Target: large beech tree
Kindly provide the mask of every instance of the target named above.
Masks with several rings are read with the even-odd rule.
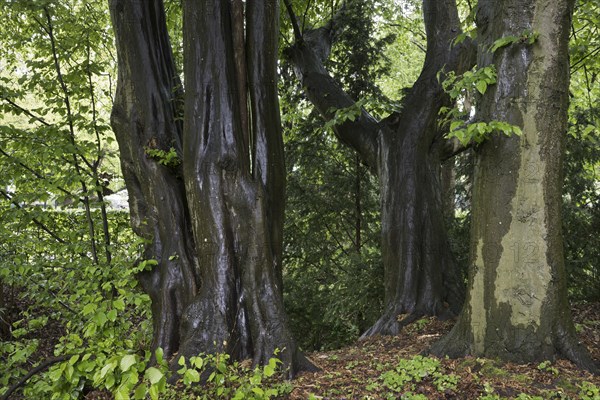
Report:
[[[120,149],[122,167],[129,195],[133,228],[147,243],[143,257],[158,262],[140,274],[140,281],[152,300],[154,324],[154,347],[162,347],[167,358],[176,352],[187,357],[203,352],[227,352],[237,359],[252,358],[255,363],[263,363],[273,356],[277,348],[284,351],[279,355],[292,376],[299,369],[312,367],[299,352],[289,330],[283,308],[281,280],[282,229],[285,185],[283,151],[276,84],[279,9],[277,0],[183,1],[185,95],[175,69],[167,31],[162,0],[110,0],[110,9],[116,37],[119,75],[112,122]]]
[[[433,353],[455,356],[473,355],[519,362],[550,360],[561,354],[587,369],[595,370],[593,362],[577,341],[567,299],[561,221],[562,158],[566,131],[569,79],[568,37],[573,5],[573,0],[480,0],[477,12],[478,38],[478,62],[480,66],[495,65],[498,76],[497,84],[489,88],[478,105],[477,119],[483,121],[505,121],[522,128],[522,137],[496,135],[475,149],[476,160],[473,199],[473,214],[468,298],[457,324],[450,333],[433,347]],[[502,40],[510,44],[491,53],[492,44],[503,38],[518,37],[532,31],[537,38],[533,44],[526,40]]]
[[[468,41],[453,47],[452,42],[461,31],[455,0],[423,0],[423,10],[427,39],[427,52],[421,74],[403,101],[402,110],[381,121],[376,120],[364,110],[355,121],[348,120],[334,127],[337,137],[357,152],[363,163],[379,176],[381,188],[382,226],[382,255],[385,273],[385,295],[383,316],[364,334],[397,334],[402,325],[398,321],[399,315],[408,314],[404,324],[421,315],[445,315],[458,314],[463,303],[463,283],[450,250],[444,226],[440,172],[441,162],[458,151],[453,142],[447,141],[438,125],[438,112],[442,106],[448,106],[450,102],[440,83],[438,73],[452,71],[460,74],[471,68],[475,61],[475,47]],[[354,106],[355,102],[328,73],[323,64],[327,57],[338,27],[335,18],[326,26],[302,33],[295,23],[296,44],[287,51],[298,77],[308,97],[325,119],[335,118],[335,111]],[[286,2],[291,18],[295,20],[291,4]]]

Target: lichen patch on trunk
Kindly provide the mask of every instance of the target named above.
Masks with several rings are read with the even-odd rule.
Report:
[[[552,277],[551,268],[547,259],[548,219],[553,217],[545,215],[544,207],[548,202],[544,185],[544,180],[547,168],[542,149],[543,123],[547,110],[538,106],[547,101],[542,94],[546,72],[552,70],[553,57],[549,56],[557,53],[555,40],[549,39],[557,34],[548,30],[557,26],[553,22],[538,26],[543,36],[541,42],[535,43],[532,48],[533,58],[527,77],[527,85],[528,101],[519,104],[523,122],[523,131],[520,148],[520,162],[516,177],[516,194],[510,204],[512,216],[508,233],[502,240],[501,245],[503,249],[498,266],[495,287],[495,299],[498,305],[504,303],[510,305],[511,312],[510,319],[513,326],[533,327],[540,326],[542,315],[542,307],[548,294]],[[534,21],[551,19],[552,13],[537,12]]]
[[[473,283],[470,294],[471,296],[470,306],[471,310],[471,326],[474,343],[474,350],[478,353],[483,353],[485,349],[485,334],[487,326],[485,303],[485,274],[483,252],[483,240],[479,239],[477,246],[477,252],[475,261]]]
[[[524,119],[525,124],[521,148],[521,163],[518,171],[516,195],[511,202],[511,219],[509,231],[502,240],[501,245],[503,250],[498,264],[494,295],[497,304],[505,303],[511,306],[511,321],[514,326],[522,325],[526,327],[540,325],[542,305],[546,297],[551,277],[550,268],[545,259],[547,228],[543,213],[544,195],[541,172],[545,164],[540,155],[534,116],[525,114]]]

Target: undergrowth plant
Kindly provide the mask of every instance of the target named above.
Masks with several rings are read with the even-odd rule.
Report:
[[[438,359],[417,355],[409,359],[399,359],[395,367],[391,370],[386,371],[382,373],[376,382],[372,382],[367,388],[374,389],[380,384],[391,393],[389,398],[396,398],[395,393],[402,393],[402,398],[419,399],[418,395],[412,393],[416,388],[417,384],[424,381],[431,381],[438,391],[442,393],[455,390],[458,383],[458,377],[454,374],[446,374]]]
[[[247,362],[232,361],[228,354],[209,354],[192,357],[187,360],[183,357],[179,358],[178,363],[181,368],[177,371],[182,382],[186,387],[186,391],[200,399],[227,399],[240,400],[244,399],[265,400],[289,393],[291,389],[291,384],[285,382],[281,383],[276,380],[278,369],[281,364],[280,360],[272,357],[266,365],[251,368]],[[182,395],[180,391],[170,391],[171,398],[176,399]]]

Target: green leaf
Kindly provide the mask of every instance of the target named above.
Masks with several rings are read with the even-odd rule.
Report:
[[[119,388],[115,394],[115,400],[128,400],[130,399],[129,392],[128,388],[124,387],[119,387]]]
[[[485,94],[487,87],[488,86],[486,82],[482,80],[481,80],[476,83],[476,88],[481,95]]]
[[[116,367],[116,363],[114,362],[110,362],[103,367],[100,372],[100,378],[104,378],[107,374],[108,372],[112,372],[115,368]]]
[[[108,320],[112,322],[116,321],[117,317],[117,310],[113,310],[115,309],[108,311],[107,316]]]
[[[64,373],[65,373],[66,380],[70,382],[71,381],[73,377],[74,369],[73,365],[67,363],[65,369]]]
[[[124,356],[123,357],[120,362],[120,367],[121,371],[125,372],[129,370],[131,366],[135,364],[136,363],[136,359],[135,355],[129,354],[128,354]]]
[[[145,377],[149,380],[149,382],[153,385],[157,384],[161,379],[163,379],[164,375],[160,370],[154,367],[151,367],[147,369],[145,373]]]
[[[275,372],[275,368],[274,368],[270,365],[265,365],[264,368],[264,375],[267,377],[271,377]]]
[[[102,311],[100,311],[96,313],[93,319],[93,320],[96,324],[98,326],[102,327],[107,321],[108,320],[106,314]]]
[[[452,121],[450,125],[450,132],[456,131],[463,123],[462,121],[458,120],[454,121]]]
[[[204,365],[204,361],[202,357],[195,357],[193,360],[193,364],[196,369],[202,369],[203,365]]]
[[[116,310],[121,311],[123,311],[125,308],[125,304],[123,299],[119,298],[113,301],[113,306]]]
[[[493,44],[490,50],[493,53],[497,50],[501,48],[509,45],[518,41],[519,39],[518,37],[514,36],[506,36],[496,40]]]
[[[115,384],[115,377],[112,373],[111,375],[108,375],[105,381],[105,387],[110,390]]]
[[[193,369],[187,369],[184,374],[183,379],[184,384],[187,385],[200,381],[200,376],[197,370]]]
[[[163,360],[163,349],[160,347],[158,347],[155,351],[155,356],[157,360]]]
[[[456,36],[456,37],[453,42],[453,45],[457,45],[461,43],[467,38],[468,34],[467,32],[463,32]]]
[[[134,399],[139,400],[145,399],[148,392],[148,390],[146,386],[142,384],[138,385],[134,392]]]
[[[246,398],[246,397],[245,393],[241,390],[238,389],[235,394],[232,400],[242,400]]]
[[[152,400],[158,400],[159,398],[159,389],[156,385],[152,385],[151,387],[150,385],[149,393]]]
[[[83,308],[82,313],[84,316],[92,313],[97,309],[97,305],[94,303],[87,303]]]

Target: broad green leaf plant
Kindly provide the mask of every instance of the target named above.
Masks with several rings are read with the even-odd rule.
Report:
[[[445,74],[442,84],[443,88],[455,104],[454,108],[442,107],[439,112],[442,117],[441,125],[447,127],[448,131],[446,138],[457,138],[464,147],[470,144],[480,144],[496,132],[509,136],[522,134],[521,128],[503,121],[492,121],[486,122],[469,120],[474,115],[473,108],[476,97],[486,94],[489,86],[496,84],[497,78],[495,67],[491,65],[474,69],[458,76],[452,72]],[[493,53],[505,47],[517,44],[533,45],[537,39],[539,34],[533,31],[525,30],[520,36],[507,36],[497,39],[490,48],[488,52]],[[459,37],[457,43],[465,39],[466,35]]]

